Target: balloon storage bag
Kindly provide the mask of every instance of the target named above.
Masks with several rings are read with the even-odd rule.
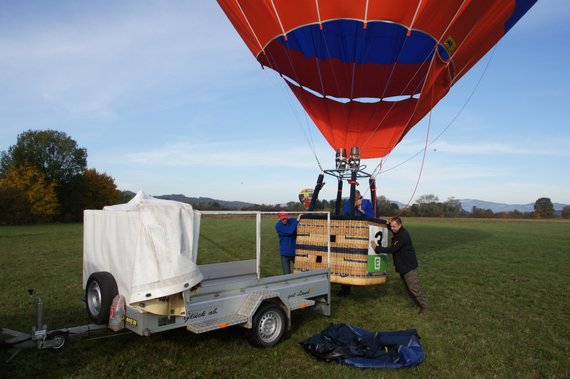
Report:
[[[359,219],[339,218],[330,220],[330,258],[328,251],[329,234],[327,218],[306,215],[300,221],[297,229],[296,252],[294,271],[299,272],[330,268],[331,278],[331,283],[360,286],[382,284],[386,283],[386,274],[387,258],[385,254],[376,254],[369,246],[371,240],[375,239],[380,246],[387,246],[388,234],[386,224],[372,219]]]
[[[356,368],[369,369],[392,368],[407,368],[417,366],[425,360],[425,353],[420,341],[420,337],[416,329],[382,332],[371,332],[355,326],[343,323],[341,324],[331,324],[328,328],[300,343],[305,351],[317,359],[328,362],[336,362]]]

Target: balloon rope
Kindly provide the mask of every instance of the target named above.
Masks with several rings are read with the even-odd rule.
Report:
[[[388,109],[385,113],[384,117],[379,121],[374,129],[370,132],[368,136],[361,145],[361,149],[365,147],[371,139],[373,135],[383,124],[389,114],[395,107],[398,102],[397,101],[393,101]],[[408,39],[408,36],[406,36],[396,59],[396,63],[393,65],[387,81],[382,94],[381,99],[377,104],[380,105],[384,98],[390,82],[398,64],[400,55],[401,55],[405,44]],[[415,73],[410,78],[407,84],[404,88],[408,88],[412,83],[416,77],[421,71],[426,63],[426,61],[417,68]],[[432,56],[429,61],[428,68],[428,73],[431,68],[434,60]],[[427,78],[427,74],[421,86],[422,88],[417,92],[421,93],[425,84]],[[414,116],[415,110],[409,117],[405,124],[407,125],[411,120]],[[402,130],[398,139],[400,140],[405,130]],[[379,107],[375,110],[374,115],[378,111]],[[404,95],[402,93],[400,96]]]
[[[274,12],[276,16],[281,29],[285,40],[287,41],[288,39],[286,32],[284,29],[282,22],[279,16],[278,12],[276,8],[273,0],[271,0],[271,2]]]
[[[416,8],[416,10],[408,28],[408,32],[407,35],[409,36],[411,33],[412,27],[413,29],[413,24],[414,24],[420,8],[421,6],[422,0],[419,0],[418,4]]]
[[[278,80],[280,89],[282,90],[293,115],[294,115],[297,120],[296,123],[303,133],[306,142],[310,149],[321,172],[325,171],[324,170],[318,157],[316,151],[315,143],[311,131],[311,126],[308,120],[307,112],[302,112],[304,121],[306,127],[304,129],[303,124],[299,117],[299,113],[295,109],[295,104],[293,100],[293,96],[291,91],[287,87],[284,77],[280,75]]]
[[[424,148],[423,153],[422,160],[416,183],[413,191],[404,209],[399,212],[398,216],[400,216],[403,212],[407,210],[415,195],[421,179],[425,162],[429,139],[429,136],[431,127],[432,115],[434,91],[432,85],[431,95],[431,99],[432,107],[430,108],[427,128]]]
[[[423,171],[428,144],[429,135],[431,122],[432,111],[430,109],[429,115],[428,126],[426,136],[425,144],[423,152],[422,160],[419,173],[418,176],[414,189],[405,207],[404,208],[398,215],[399,216],[406,210],[407,210],[414,197],[418,187]]]
[[[459,116],[464,110],[477,90],[483,79],[489,67],[497,46],[494,46],[489,57],[489,58],[479,79],[464,103],[448,124],[428,145],[428,148],[439,139],[455,122]],[[383,172],[387,172],[395,169],[403,165],[422,153],[422,150],[420,150],[411,156],[407,159],[397,165],[384,170]]]
[[[372,137],[373,133],[377,131],[381,127],[389,113],[393,110],[397,102],[393,102],[383,118],[377,123],[376,127],[369,135],[362,145],[361,148],[367,145]],[[383,99],[389,83],[395,70],[407,39],[405,38],[394,64],[385,86],[381,99]],[[461,4],[458,6],[457,10],[444,31],[438,40],[438,42],[443,39],[453,22],[458,16],[463,6],[467,0],[463,0]],[[420,0],[412,21],[408,29],[407,37],[411,36],[411,31],[421,4],[421,0]],[[408,87],[419,73],[423,67],[423,63],[416,71],[416,72],[410,79],[405,88],[409,88]],[[433,56],[429,63],[428,72],[430,69],[436,54],[435,48],[434,51]],[[411,120],[415,113],[415,110],[406,123],[406,126]],[[425,84],[425,79],[419,91],[421,93]],[[399,139],[401,139],[405,130],[401,131]],[[468,34],[470,34],[474,27],[473,25]],[[452,55],[449,60],[452,61],[453,57]]]
[[[364,20],[363,25],[364,23],[364,29],[366,29],[367,25],[368,18],[369,0],[366,0],[364,16]]]
[[[265,52],[264,48],[261,43],[254,30],[245,13],[240,5],[238,0],[236,0],[236,4],[237,4],[241,12],[243,17],[247,23],[247,24],[250,29],[250,30],[255,38],[258,45],[261,51],[265,54]]]
[[[321,16],[319,7],[318,0],[315,0],[315,6],[317,13],[318,20],[320,29],[321,31],[323,27],[322,24]]]
[[[292,112],[295,116],[299,116],[295,109],[292,99],[292,92],[287,88],[286,83],[302,87],[299,81],[299,77],[296,71],[291,57],[287,49],[285,49],[289,63],[295,77],[294,79],[286,77],[277,70],[278,65],[270,50],[266,51],[266,56],[269,62],[269,67],[273,69],[279,75],[280,79],[281,87],[287,99]],[[302,129],[305,140],[312,152],[317,164],[322,172],[324,171],[316,153],[315,145],[310,130],[310,125],[308,121],[307,113],[303,111],[306,128],[305,130],[302,126],[302,122],[296,117],[299,128]]]

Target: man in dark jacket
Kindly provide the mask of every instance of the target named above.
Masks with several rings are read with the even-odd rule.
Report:
[[[412,242],[411,238],[407,230],[403,226],[400,217],[395,217],[390,220],[390,228],[393,233],[392,246],[388,247],[379,247],[375,241],[371,241],[371,247],[378,253],[392,254],[395,268],[402,280],[409,295],[420,307],[420,313],[430,312],[430,307],[427,298],[421,289],[417,272],[418,264],[415,251]]]

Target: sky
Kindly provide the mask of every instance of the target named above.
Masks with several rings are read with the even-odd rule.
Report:
[[[88,152],[88,167],[112,176],[119,189],[156,195],[171,194],[268,204],[295,202],[301,189],[314,187],[320,169],[334,169],[334,153],[276,73],[259,65],[215,1],[181,0],[144,1],[110,0],[76,1],[58,0],[0,0],[0,151],[6,151],[23,131],[50,129],[65,132]],[[406,204],[429,193],[444,201],[450,198],[473,199],[513,204],[527,204],[546,196],[554,202],[570,204],[570,89],[569,59],[570,9],[566,0],[540,0],[487,55],[457,83],[433,111],[414,127],[383,163],[381,173],[376,177],[379,195]],[[326,177],[320,199],[336,198],[336,178]],[[368,172],[376,170],[380,160],[363,160]],[[369,193],[366,183],[360,184],[361,193]]]

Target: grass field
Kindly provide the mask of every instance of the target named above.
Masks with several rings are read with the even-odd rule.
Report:
[[[353,295],[348,298],[336,297],[337,288],[333,285],[332,314],[329,318],[309,311],[298,311],[293,314],[293,328],[279,345],[270,349],[257,349],[249,345],[241,327],[230,328],[197,336],[183,329],[144,337],[129,333],[116,335],[111,332],[73,337],[68,347],[61,352],[24,350],[7,363],[8,351],[0,354],[0,376],[7,378],[99,378],[103,377],[220,378],[525,378],[569,378],[570,372],[570,223],[490,220],[403,220],[412,234],[420,263],[420,278],[433,308],[432,313],[420,316],[405,293],[390,261],[387,285],[353,288]],[[45,304],[45,323],[52,329],[81,325],[89,322],[82,301],[82,225],[73,224],[12,227],[0,227],[0,325],[28,333],[35,323],[34,298],[28,297],[27,288],[34,288]],[[326,328],[328,324],[343,322],[374,331],[385,331],[417,328],[427,356],[425,362],[415,368],[398,370],[361,370],[317,361],[304,352],[298,343]],[[200,263],[254,257],[255,231],[252,220],[212,219],[204,218],[200,243]],[[273,218],[263,219],[262,238],[263,275],[279,274],[280,268]]]

